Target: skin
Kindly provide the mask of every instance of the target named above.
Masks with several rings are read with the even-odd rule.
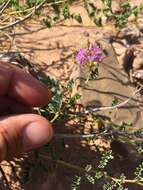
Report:
[[[32,107],[38,107],[42,106],[47,105],[51,97],[51,93],[47,86],[44,85],[38,81],[33,77],[31,75],[16,67],[4,62],[0,62],[0,161],[6,159],[10,159],[22,153],[39,147],[50,141],[52,137],[53,133],[52,127],[49,121],[41,116],[32,113]]]

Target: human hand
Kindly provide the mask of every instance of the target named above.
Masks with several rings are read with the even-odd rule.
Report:
[[[8,159],[18,155],[23,152],[33,150],[31,149],[37,148],[42,145],[48,142],[51,138],[53,133],[51,125],[46,119],[41,116],[35,114],[31,114],[32,108],[33,107],[43,106],[47,104],[51,97],[51,94],[49,90],[46,86],[42,84],[29,74],[16,67],[4,62],[0,62],[0,122],[0,161],[4,159]]]

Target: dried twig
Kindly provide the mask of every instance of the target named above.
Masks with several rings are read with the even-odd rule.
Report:
[[[23,22],[32,17],[35,13],[37,11],[42,8],[44,4],[48,2],[48,0],[46,0],[42,1],[39,5],[37,5],[33,11],[24,17],[19,20],[15,21],[16,22],[11,23],[8,25],[1,27],[0,26],[0,30],[4,30],[8,28],[12,27]]]
[[[12,36],[7,33],[8,32],[0,31],[0,33],[7,37],[10,41],[11,43],[10,42],[10,46],[6,51],[2,51],[2,53],[0,53],[1,54],[5,54],[9,52],[10,52],[11,49],[13,45],[14,35]]]
[[[8,0],[4,5],[0,11],[0,15],[2,15],[5,10],[8,6],[11,0]]]
[[[85,112],[86,113],[91,113],[100,111],[111,110],[123,107],[124,106],[135,97],[137,93],[141,91],[143,88],[143,87],[141,87],[135,91],[132,96],[133,97],[131,97],[124,101],[116,105],[112,106],[101,107],[95,108],[87,108]]]
[[[4,30],[14,26],[20,24],[28,19],[30,19],[34,14],[35,16],[36,11],[40,10],[43,6],[44,8],[44,6],[47,2],[47,6],[50,6],[54,4],[54,5],[57,4],[64,3],[62,2],[64,1],[60,0],[56,2],[54,2],[48,3],[48,0],[43,0],[40,4],[29,9],[30,10],[32,10],[32,12],[28,14],[24,17],[14,22],[2,27],[0,27],[0,30]]]
[[[111,127],[111,128],[108,129],[108,128],[102,132],[95,132],[91,134],[64,134],[62,133],[58,134],[59,133],[54,134],[54,137],[58,139],[82,139],[86,138],[84,139],[99,137],[97,138],[102,137],[117,136],[121,136],[119,135],[126,137],[128,134],[128,136],[132,136],[134,134],[131,132],[126,132],[126,133],[123,131],[119,131]],[[138,139],[142,139],[143,137],[142,133],[139,137],[138,135]]]
[[[68,138],[68,139],[73,138],[83,139],[84,138],[93,138],[94,136],[94,138],[98,136],[99,138],[99,136],[103,136],[107,135],[106,132],[101,132],[103,133],[99,133],[87,134],[58,134],[58,133],[53,135],[55,136],[53,137],[61,139]]]

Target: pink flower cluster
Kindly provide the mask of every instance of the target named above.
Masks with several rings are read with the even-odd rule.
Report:
[[[91,44],[91,45],[88,49],[84,48],[81,48],[77,53],[76,57],[76,61],[82,65],[84,65],[88,63],[96,62],[100,63],[104,60],[103,59],[100,47],[95,43],[96,44]]]

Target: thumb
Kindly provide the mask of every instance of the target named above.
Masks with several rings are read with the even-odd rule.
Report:
[[[0,118],[0,161],[4,159],[9,159],[12,157],[16,156],[25,151],[29,151],[33,149],[37,148],[46,143],[52,138],[53,131],[50,123],[44,118],[38,115],[32,114],[20,114],[22,115],[10,116]]]

